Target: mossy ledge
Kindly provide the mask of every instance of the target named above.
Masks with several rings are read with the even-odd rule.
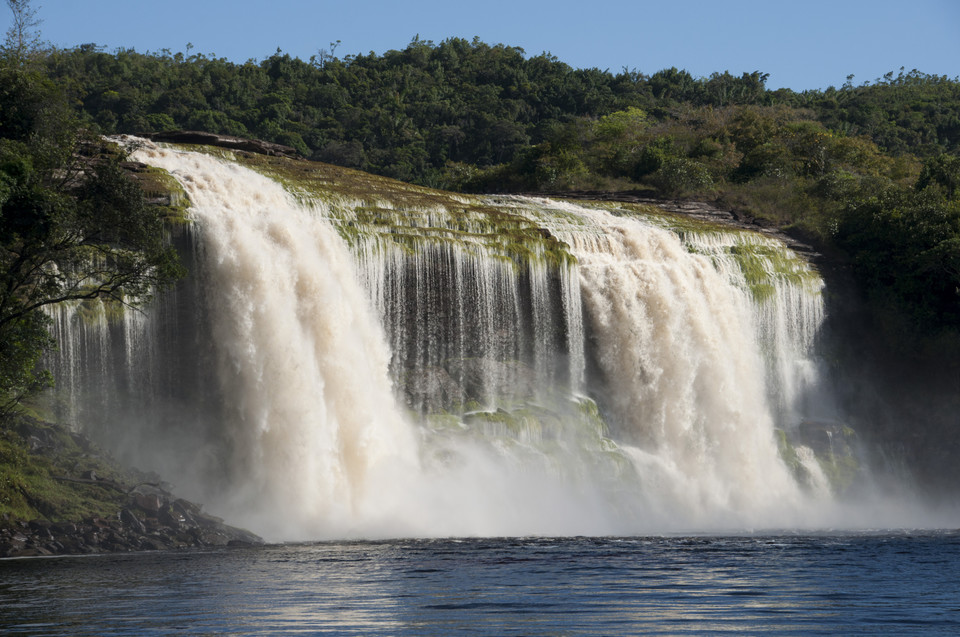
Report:
[[[162,207],[166,212],[165,219],[169,224],[176,225],[189,223],[187,212],[190,206],[190,202],[186,192],[177,180],[165,170],[133,162],[127,162],[127,169],[140,185],[144,192],[145,198],[148,204]]]
[[[406,251],[415,251],[425,243],[450,244],[469,251],[482,250],[491,256],[508,259],[521,269],[532,261],[542,261],[551,266],[567,265],[575,262],[566,244],[519,212],[519,202],[511,206],[490,197],[456,194],[409,184],[359,171],[322,163],[206,146],[185,146],[191,150],[204,152],[238,163],[275,179],[300,201],[317,207],[329,217],[345,240],[352,245],[363,239],[375,240],[379,245],[392,245]]]
[[[81,155],[88,164],[94,164],[98,162],[120,160],[125,173],[136,182],[143,191],[145,202],[149,205],[158,206],[165,211],[164,218],[170,228],[189,223],[187,212],[190,202],[186,192],[177,180],[165,170],[127,159],[126,152],[132,149],[118,138],[102,138],[96,143],[88,143],[82,146]]]
[[[356,170],[313,161],[200,144],[175,144],[178,148],[201,152],[243,165],[277,180],[295,197],[308,205],[314,205],[330,218],[343,238],[353,246],[363,239],[380,247],[389,246],[412,252],[428,243],[452,245],[470,252],[481,250],[491,257],[508,259],[521,269],[533,262],[542,262],[551,267],[563,267],[577,263],[567,244],[553,235],[548,228],[559,220],[565,223],[576,223],[573,219],[557,219],[563,212],[555,210],[535,211],[527,199],[513,196],[486,196],[447,192],[410,184]],[[759,244],[771,240],[756,228],[747,228],[710,215],[686,214],[659,206],[650,201],[617,201],[574,198],[579,205],[603,209],[617,215],[642,217],[652,225],[672,231],[682,238],[698,235],[729,234],[757,237],[757,241],[743,240],[740,244]],[[762,301],[767,284],[751,280],[757,299]],[[778,264],[792,276],[797,274],[796,263]],[[809,272],[809,262],[799,256],[795,262],[803,262]]]

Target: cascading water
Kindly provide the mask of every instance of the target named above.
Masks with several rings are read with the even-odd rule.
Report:
[[[555,201],[514,198],[486,202],[517,236],[510,240],[470,210],[456,213],[436,207],[421,211],[421,223],[389,210],[375,226],[359,203],[298,202],[273,179],[213,156],[146,145],[134,158],[167,170],[181,182],[191,201],[188,257],[195,261],[190,281],[119,332],[103,323],[79,321],[76,307],[59,310],[56,337],[67,345],[54,370],[71,394],[72,418],[142,466],[151,466],[220,512],[276,539],[356,535],[611,534],[800,524],[814,499],[828,497],[822,480],[802,488],[781,457],[775,432],[806,414],[803,400],[816,386],[809,349],[822,317],[817,278],[807,269],[801,285],[784,276],[756,281],[737,259],[786,248],[733,233],[692,233],[685,237],[632,217]],[[92,407],[83,401],[96,392],[118,395]]]

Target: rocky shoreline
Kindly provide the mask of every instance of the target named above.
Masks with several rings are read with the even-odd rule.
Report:
[[[84,436],[61,426],[26,417],[22,417],[0,429],[0,475],[6,488],[0,500],[7,510],[0,509],[0,559],[6,558],[194,548],[261,545],[265,541],[249,531],[226,525],[222,519],[204,512],[201,506],[173,495],[170,485],[160,481],[159,477],[123,467]],[[28,506],[39,515],[25,520],[11,512],[18,510],[9,505],[19,495]]]
[[[187,548],[250,546],[264,544],[263,540],[253,533],[225,525],[221,519],[202,513],[197,505],[181,499],[169,503],[152,497],[135,497],[134,501],[157,503],[158,509],[148,510],[143,506],[134,505],[121,510],[116,519],[88,518],[80,522],[53,522],[43,519],[27,521],[0,517],[0,558],[5,558],[181,549]]]
[[[118,519],[89,518],[82,522],[51,522],[47,520],[0,520],[5,526],[0,529],[0,558],[60,555],[81,555],[95,553],[112,553],[130,551],[158,551],[189,548],[234,546],[251,546],[263,544],[263,540],[250,532],[228,526],[210,516],[194,517],[190,515],[191,504],[178,500],[164,517],[150,517],[132,509],[123,509]]]

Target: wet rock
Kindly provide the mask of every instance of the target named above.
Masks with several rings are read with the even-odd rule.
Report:
[[[484,403],[493,395],[503,397],[532,395],[535,385],[534,374],[530,367],[519,361],[503,361],[490,358],[470,358],[450,361],[447,368],[451,378],[459,381],[467,400]]]
[[[193,526],[197,526],[192,517],[188,517],[183,513],[179,511],[178,512],[175,507],[170,510],[163,510],[158,513],[158,522],[166,526],[176,529]]]
[[[137,507],[148,513],[156,513],[166,505],[166,498],[158,494],[149,493],[149,494],[136,493],[134,496],[134,501]]]
[[[125,524],[130,527],[131,530],[141,535],[145,534],[147,532],[145,526],[135,514],[129,509],[123,509],[120,513],[120,520]]]
[[[55,524],[51,527],[53,532],[61,536],[70,536],[76,534],[78,530],[77,524],[70,522],[63,522]]]
[[[31,530],[32,530],[35,536],[46,539],[47,538],[52,538],[51,529],[52,525],[49,521],[43,520],[34,520],[28,523]]]
[[[215,529],[202,529],[196,535],[197,541],[204,546],[227,546],[230,540],[225,534]]]
[[[173,512],[180,515],[187,523],[194,524],[196,519],[203,516],[202,508],[197,505],[182,499],[178,499],[173,503],[172,508]]]
[[[464,390],[450,375],[448,371],[440,367],[413,370],[405,374],[401,380],[408,404],[423,413],[437,412],[462,401],[464,397]]]
[[[111,522],[102,518],[90,518],[87,522],[87,524],[95,529],[100,530],[106,530],[111,528]]]
[[[74,443],[82,450],[87,453],[95,453],[97,450],[93,442],[85,436],[76,432],[68,432]]]
[[[849,453],[847,440],[853,433],[841,423],[815,420],[807,420],[800,423],[795,434],[796,442],[811,448],[819,458],[831,454],[844,454]]]
[[[110,552],[128,552],[132,550],[130,545],[122,542],[115,542],[110,541],[102,543],[102,548]]]
[[[46,520],[23,521],[6,519],[0,527],[0,557],[23,557],[47,555],[166,550],[194,547],[236,547],[262,545],[263,540],[251,532],[226,525],[220,518],[202,513],[199,507],[186,501],[178,501],[157,513],[156,517],[139,513],[131,508],[122,509],[117,520],[105,520],[101,518],[92,518],[80,523],[70,522],[52,523]],[[165,524],[163,519],[170,520],[173,524]]]
[[[162,539],[151,537],[141,538],[140,550],[150,550],[157,551],[170,549],[173,545]]]
[[[8,545],[11,550],[21,550],[25,548],[28,540],[26,536],[20,533],[16,533],[8,540]]]

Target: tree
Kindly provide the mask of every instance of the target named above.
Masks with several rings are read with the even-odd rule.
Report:
[[[954,198],[960,190],[960,157],[945,154],[941,154],[926,161],[916,183],[917,191],[931,186],[940,187],[947,198]]]
[[[928,189],[918,192],[913,189],[891,185],[871,197],[853,201],[842,210],[835,241],[852,256],[854,272],[868,293],[883,304],[898,308],[909,316],[916,325],[937,329],[946,328],[955,330],[960,327],[960,243],[960,201],[947,199],[939,192]]]
[[[0,67],[0,417],[7,414],[28,393],[49,383],[49,376],[37,367],[42,354],[52,343],[46,329],[48,320],[42,309],[57,303],[87,299],[108,299],[127,305],[138,305],[182,274],[174,250],[164,242],[162,211],[146,205],[141,188],[124,173],[118,152],[104,159],[80,152],[101,145],[98,139],[84,139],[62,93],[52,82],[37,73],[18,67]]]
[[[6,0],[13,15],[12,26],[7,30],[5,42],[0,48],[0,54],[15,66],[23,66],[30,57],[40,48],[41,42],[39,27],[41,20],[36,17],[36,12],[30,5],[30,0]]]

